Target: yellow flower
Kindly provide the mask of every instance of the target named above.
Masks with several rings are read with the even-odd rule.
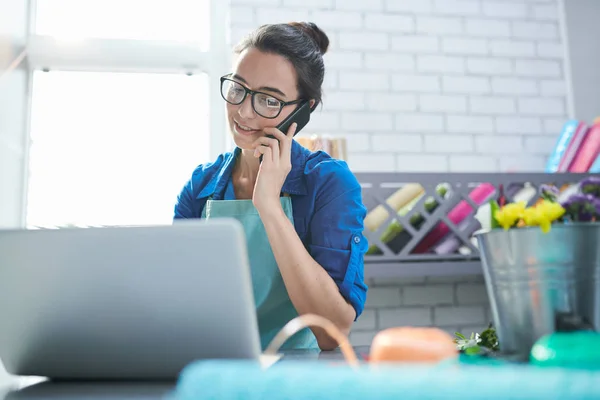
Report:
[[[546,200],[544,200],[532,207],[525,209],[523,216],[524,223],[528,226],[540,226],[541,230],[545,233],[549,232],[551,227],[552,222],[558,219],[565,213],[565,209],[558,203]]]
[[[535,226],[539,225],[540,215],[540,210],[536,209],[538,208],[534,206],[528,208],[524,210],[523,220],[526,226]]]
[[[494,216],[497,222],[506,230],[507,230],[523,217],[525,210],[526,202],[520,202],[518,203],[510,203],[504,206],[495,212]]]
[[[550,201],[545,200],[545,201],[541,203],[538,207],[542,212],[551,222],[556,220],[563,216],[566,210],[558,203]]]
[[[565,210],[560,204],[550,201],[546,200],[537,206],[540,213],[540,226],[543,232],[546,233],[550,230],[550,226],[552,222],[563,216]]]

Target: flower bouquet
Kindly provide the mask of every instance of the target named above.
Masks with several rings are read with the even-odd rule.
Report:
[[[538,198],[528,201],[510,202],[502,196],[491,201],[486,221],[481,223],[488,228],[475,234],[478,245],[495,328],[498,336],[500,351],[527,359],[532,345],[542,336],[556,332],[561,324],[561,315],[570,315],[578,317],[596,329],[600,328],[600,304],[595,304],[593,299],[600,297],[600,235],[600,177],[588,177],[572,187],[561,188],[548,184],[540,188]]]
[[[587,222],[595,222],[600,220],[600,177],[593,176],[580,181],[577,192],[568,194],[565,198],[561,200],[561,191],[554,185],[543,185],[540,189],[540,198],[530,207],[526,207],[526,202],[510,203],[500,207],[497,200],[491,200],[490,206],[492,211],[491,216],[491,225],[493,229],[501,227],[507,230],[514,227],[521,228],[527,226],[539,226],[544,233],[549,233],[552,223]]]

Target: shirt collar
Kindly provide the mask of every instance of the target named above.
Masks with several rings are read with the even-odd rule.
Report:
[[[297,141],[292,140],[291,158],[292,168],[285,181],[282,187],[282,192],[292,195],[307,195],[307,187],[304,172],[309,151],[300,145]],[[226,153],[221,167],[210,179],[198,194],[197,199],[213,196],[221,196],[230,178],[237,157],[241,151],[240,147],[236,147],[233,152]]]

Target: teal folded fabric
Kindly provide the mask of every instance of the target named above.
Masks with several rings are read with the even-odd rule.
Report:
[[[583,400],[600,398],[600,372],[533,367],[524,365],[466,365],[446,363],[430,367],[413,365],[391,366],[365,365],[356,370],[344,365],[319,362],[288,362],[277,365],[267,370],[262,370],[258,364],[251,361],[197,361],[183,370],[171,399],[180,400],[217,399],[223,400],[286,399],[369,400],[373,399],[416,400],[430,399],[491,400],[525,399],[530,400],[576,399]]]

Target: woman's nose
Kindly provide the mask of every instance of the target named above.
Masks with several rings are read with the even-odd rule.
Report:
[[[245,119],[250,119],[255,117],[255,113],[252,106],[252,101],[251,96],[247,96],[244,100],[239,106],[238,112],[241,117]]]

